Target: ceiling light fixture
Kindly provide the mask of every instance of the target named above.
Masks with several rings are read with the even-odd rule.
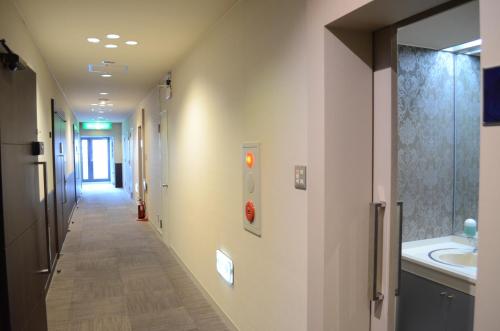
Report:
[[[103,95],[107,95],[110,93],[106,92],[101,92],[98,94]]]
[[[100,39],[93,37],[89,37],[88,39],[87,37],[87,41],[90,43],[92,43],[96,44],[100,42]]]
[[[105,36],[109,39],[119,39],[120,37],[119,35],[115,34],[108,34]]]
[[[99,75],[104,78],[108,78],[112,77],[112,75],[108,73],[104,73],[104,74]]]
[[[99,104],[94,103],[92,104],[90,105],[92,106],[97,106]]]
[[[117,46],[119,45],[111,44],[107,44],[106,43],[105,48],[112,49],[119,47]]]
[[[130,41],[126,41],[125,44],[132,46],[138,45],[138,42],[133,40],[128,40]]]
[[[443,49],[441,50],[447,52],[451,52],[456,53],[454,52],[459,52],[472,48],[476,47],[481,46],[482,42],[482,40],[481,39],[477,39],[477,40],[454,46]]]

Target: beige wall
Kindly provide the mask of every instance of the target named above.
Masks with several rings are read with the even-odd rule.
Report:
[[[307,164],[307,118],[305,0],[258,0],[239,2],[173,70],[174,97],[167,103],[170,158],[170,184],[168,192],[168,222],[165,234],[170,245],[228,317],[242,330],[306,330],[306,286],[307,219],[306,192],[293,189],[294,164]],[[242,229],[242,179],[241,144],[258,140],[262,145],[262,193],[263,235],[260,239]],[[150,164],[157,162],[149,150],[154,150],[157,135],[151,134],[159,120],[157,88],[137,107],[146,111],[146,147],[147,159]],[[235,265],[235,287],[228,287],[216,272],[215,251],[221,249],[231,256]],[[146,172],[150,188],[153,181],[160,183],[159,170],[148,165]],[[137,114],[128,120],[137,124]]]
[[[37,108],[38,140],[45,142],[45,155],[40,157],[40,160],[48,162],[49,169],[52,169],[52,144],[49,135],[52,128],[51,117],[51,98],[56,99],[56,105],[62,109],[66,114],[67,126],[67,156],[66,173],[71,173],[75,165],[71,161],[73,158],[73,149],[72,126],[75,121],[75,119],[57,83],[51,74],[37,47],[34,43],[27,28],[17,10],[9,0],[0,0],[0,37],[6,39],[7,43],[12,50],[20,55],[36,73],[37,77]],[[48,171],[48,178],[49,191],[53,191],[53,183],[52,172]]]
[[[168,102],[170,158],[170,183],[168,205],[168,242],[208,292],[237,326],[244,330],[357,330],[355,303],[345,285],[356,278],[349,279],[348,261],[341,258],[350,242],[337,234],[343,220],[335,203],[344,194],[338,184],[349,185],[339,173],[326,173],[343,169],[337,165],[342,147],[335,144],[342,139],[341,108],[354,106],[339,104],[335,96],[344,91],[340,76],[335,75],[343,56],[349,59],[349,50],[325,26],[339,17],[372,1],[368,0],[316,0],[272,1],[257,0],[240,2],[173,70],[174,98]],[[476,313],[476,330],[493,331],[500,321],[495,309],[500,289],[498,285],[500,256],[490,247],[495,247],[500,226],[496,219],[500,202],[498,183],[500,129],[482,127],[480,212],[481,226],[479,273]],[[240,145],[246,141],[260,141],[263,145],[263,237],[259,240],[241,229],[241,190]],[[500,9],[497,0],[481,0],[482,35],[484,43],[483,66],[500,65],[500,42],[496,35],[499,27],[495,15]],[[227,288],[216,274],[214,267],[214,253],[217,248],[225,250],[233,259],[236,271],[234,288]],[[290,175],[294,164],[308,164],[308,193],[293,191]],[[155,109],[154,96],[149,95],[138,108]],[[361,76],[369,76],[363,66],[350,62]],[[352,99],[360,103],[366,101],[353,94]],[[137,123],[135,116],[128,121]]]
[[[478,282],[476,297],[475,331],[493,331],[498,330],[500,323],[500,316],[498,312],[498,301],[500,297],[500,250],[498,250],[500,229],[499,207],[500,203],[500,151],[499,147],[500,137],[500,127],[481,127],[480,171],[479,232],[479,249]],[[500,65],[500,40],[499,36],[500,24],[498,17],[500,10],[500,2],[496,0],[480,0],[481,37],[483,41],[481,63],[482,67],[487,68]]]
[[[332,176],[327,177],[327,172],[337,168],[339,155],[335,155],[334,150],[340,151],[343,147],[335,144],[338,140],[335,136],[338,123],[334,111],[342,111],[342,105],[336,105],[333,97],[327,98],[330,93],[340,96],[342,91],[350,95],[348,91],[336,89],[342,86],[342,77],[334,75],[327,79],[327,71],[331,71],[339,55],[349,61],[349,52],[338,38],[325,28],[327,24],[371,1],[367,0],[341,0],[337,1],[321,0],[308,0],[307,5],[308,29],[307,41],[308,57],[308,72],[307,79],[309,95],[308,102],[308,156],[310,185],[308,192],[308,247],[308,278],[307,282],[308,318],[307,330],[333,330],[344,331],[350,321],[356,318],[348,312],[355,312],[352,299],[349,294],[343,291],[345,285],[350,285],[339,281],[350,282],[344,277],[349,273],[340,262],[342,258],[339,253],[345,251],[345,242],[339,241],[338,231],[342,228],[343,219],[327,217],[327,210],[336,212],[335,202],[343,202],[334,198],[342,196],[342,189],[334,184],[335,179],[342,180],[332,172]],[[363,102],[362,95],[357,94],[352,96],[354,101]],[[350,64],[352,69],[356,59],[351,59]],[[362,68],[358,65],[358,74],[362,75]],[[330,132],[330,140],[327,140],[327,132]],[[335,222],[327,225],[327,220]],[[355,321],[351,327],[357,326]],[[327,112],[331,113],[327,119]],[[351,53],[351,57],[357,56]]]

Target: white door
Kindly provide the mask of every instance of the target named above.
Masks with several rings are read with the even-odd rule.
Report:
[[[168,139],[167,130],[168,132],[167,114],[166,110],[161,112],[160,135],[161,160],[160,165],[161,163],[162,194],[161,199],[161,212],[160,225],[162,233],[165,234],[165,230],[168,218],[167,219],[168,214],[167,210],[168,206],[168,201],[167,197],[168,193],[168,183],[169,185],[168,168],[169,163],[168,156]],[[166,239],[168,243],[167,236],[164,236]]]
[[[376,55],[383,58],[375,58],[375,65],[373,81],[374,85],[373,150],[373,200],[370,224],[370,272],[371,288],[370,292],[371,306],[371,331],[390,331],[395,330],[396,314],[396,300],[399,248],[399,230],[397,202],[397,73],[392,64],[397,56],[395,52],[396,34],[396,29],[389,29],[380,33],[374,40],[382,41],[374,44]]]

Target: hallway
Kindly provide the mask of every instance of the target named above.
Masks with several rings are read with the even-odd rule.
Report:
[[[167,330],[171,331],[184,330],[227,330],[224,324],[167,247],[163,244],[149,224],[135,221],[136,207],[123,190],[116,189],[108,184],[93,184],[84,186],[83,198],[75,212],[71,222],[70,229],[47,296],[47,310],[49,330],[53,331],[66,330]]]

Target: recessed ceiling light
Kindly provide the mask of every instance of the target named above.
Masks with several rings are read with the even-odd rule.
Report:
[[[88,40],[87,41],[91,43],[95,43],[95,44],[100,42],[100,39],[94,37],[90,37],[86,39]]]
[[[119,47],[117,46],[119,45],[111,44],[107,44],[106,43],[105,48],[112,49]]]
[[[467,50],[467,49],[481,46],[482,42],[482,40],[480,39],[458,45],[442,49],[442,51],[451,52],[458,52]]]
[[[119,35],[115,34],[108,34],[105,36],[109,39],[119,39],[120,37]]]
[[[108,78],[113,76],[112,75],[108,73],[103,74],[99,75],[104,78]]]
[[[90,105],[92,106],[97,106],[99,104],[94,103],[92,104]]]
[[[126,41],[125,44],[133,46],[138,45],[138,42],[137,41],[129,40],[130,41]]]
[[[107,95],[110,93],[106,92],[101,92],[98,94],[103,95]]]

